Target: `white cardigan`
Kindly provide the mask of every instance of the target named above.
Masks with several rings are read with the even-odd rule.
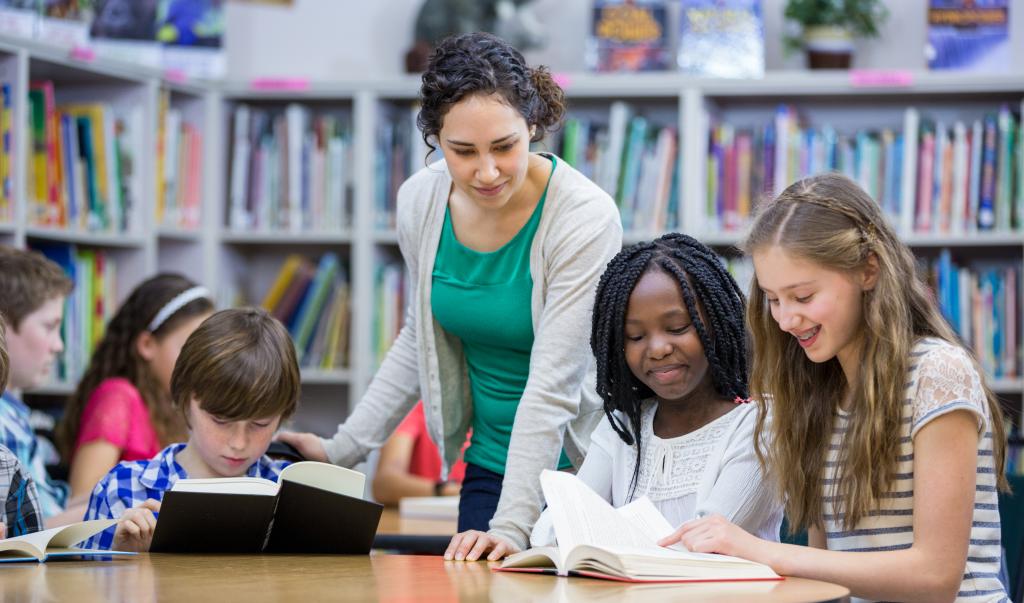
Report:
[[[636,458],[635,447],[624,443],[605,418],[592,435],[591,446],[578,476],[599,495],[617,508],[646,494],[674,528],[695,517],[698,512],[722,515],[754,535],[770,541],[778,541],[783,509],[771,485],[763,477],[754,449],[754,431],[757,415],[756,404],[744,404],[696,431],[675,438],[661,439],[653,435],[653,419],[658,403],[646,403],[642,413],[642,432],[643,460],[635,492],[630,497]],[[537,523],[531,537],[531,546],[547,546],[555,541],[549,513],[545,512]]]
[[[592,432],[602,417],[602,402],[596,394],[594,361],[589,346],[593,302],[597,284],[608,262],[621,249],[622,229],[617,208],[609,195],[560,158],[553,171],[539,225],[530,249],[530,270],[533,281],[531,307],[534,337],[528,381],[517,410],[510,441],[502,494],[490,531],[523,549],[544,502],[538,477],[543,469],[556,467],[563,444],[570,460],[578,467],[582,462]],[[352,465],[362,460],[372,449],[379,448],[414,404],[422,396],[429,435],[437,443],[446,471],[457,458],[471,421],[473,408],[467,367],[459,339],[448,333],[434,320],[431,309],[431,277],[453,180],[443,160],[422,169],[402,184],[397,197],[398,240],[411,280],[405,324],[360,402],[332,439],[322,440],[329,459],[338,465]]]

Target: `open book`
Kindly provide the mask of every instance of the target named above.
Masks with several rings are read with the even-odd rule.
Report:
[[[90,538],[117,523],[115,519],[85,521],[15,537],[0,540],[0,562],[33,561],[43,562],[52,557],[91,556],[132,555],[136,553],[117,551],[75,548],[71,546]]]
[[[559,575],[578,575],[630,582],[693,582],[739,580],[777,580],[781,579],[770,567],[738,558],[714,554],[693,553],[680,546],[669,548],[657,546],[656,541],[675,530],[645,496],[616,510],[574,475],[568,473],[545,470],[540,478],[559,546],[536,548],[508,556],[498,570],[555,573]]]
[[[250,477],[178,480],[164,496],[150,550],[154,552],[298,553],[365,554],[370,550],[382,511],[382,505],[362,499],[365,476],[357,471],[325,463],[305,461],[290,465],[281,472],[279,482]]]

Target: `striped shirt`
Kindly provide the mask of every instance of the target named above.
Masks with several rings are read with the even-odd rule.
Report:
[[[947,342],[930,338],[919,341],[913,350],[904,401],[900,446],[892,490],[884,495],[880,504],[851,530],[847,530],[837,516],[834,506],[837,462],[852,414],[838,410],[828,454],[823,485],[825,529],[828,549],[842,551],[890,551],[910,548],[913,541],[914,480],[914,437],[922,427],[938,417],[957,410],[966,410],[976,415],[979,424],[978,461],[974,511],[967,561],[956,602],[997,602],[1010,601],[999,579],[1001,557],[1000,524],[989,412],[980,377],[965,350]]]
[[[169,445],[152,459],[120,462],[94,487],[84,518],[85,520],[100,519],[117,519],[128,509],[138,506],[148,499],[162,501],[164,493],[172,487],[177,480],[188,478],[187,473],[175,458],[187,445],[183,443]],[[264,455],[248,468],[244,476],[264,478],[276,482],[281,471],[290,463],[286,461],[274,460]],[[112,527],[89,539],[82,547],[87,548],[110,549],[116,528]]]

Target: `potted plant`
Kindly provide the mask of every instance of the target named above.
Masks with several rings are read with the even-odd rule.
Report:
[[[879,26],[888,16],[888,11],[881,0],[787,0],[784,14],[786,19],[801,25],[801,36],[786,35],[786,47],[792,49],[802,48],[806,50],[809,67],[813,69],[844,69],[850,67],[854,37],[871,38],[879,36]]]

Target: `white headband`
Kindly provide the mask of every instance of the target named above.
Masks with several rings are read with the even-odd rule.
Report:
[[[180,293],[163,306],[149,324],[147,330],[150,332],[154,332],[176,312],[189,303],[197,299],[210,297],[210,293],[204,286],[196,286]]]

